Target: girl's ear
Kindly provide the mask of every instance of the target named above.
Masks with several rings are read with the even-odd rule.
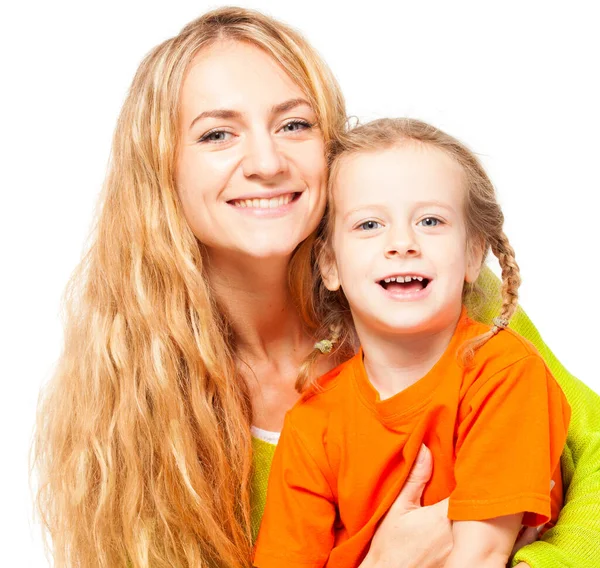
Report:
[[[484,242],[480,239],[473,239],[469,241],[467,248],[467,264],[465,276],[465,282],[470,283],[474,283],[479,276],[484,260],[485,255],[484,253],[485,249]]]
[[[323,246],[318,257],[318,265],[321,276],[326,288],[330,291],[337,291],[340,287],[340,281],[337,266],[333,252],[329,246]]]

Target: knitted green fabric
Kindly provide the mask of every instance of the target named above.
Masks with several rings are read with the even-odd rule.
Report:
[[[253,463],[254,467],[251,485],[251,499],[252,511],[251,509],[252,533],[253,541],[256,540],[266,501],[266,495],[268,478],[276,446],[270,443],[254,437],[252,438],[253,452]]]
[[[516,555],[512,563],[525,562],[533,568],[600,568],[600,397],[567,371],[544,343],[539,333],[524,311],[519,308],[511,320],[510,327],[534,344],[561,386],[571,406],[572,412],[566,446],[563,452],[561,462],[566,498],[557,525],[546,532],[541,540],[523,548]],[[256,538],[266,499],[267,479],[276,446],[254,438],[254,473],[252,489],[253,508],[252,513],[253,533]],[[469,306],[470,313],[481,322],[489,323],[498,315],[500,306],[499,279],[486,267],[478,280],[478,284],[485,294],[485,304],[479,307]],[[517,474],[519,465],[515,464]]]

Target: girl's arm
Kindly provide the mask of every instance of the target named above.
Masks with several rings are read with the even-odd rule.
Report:
[[[561,460],[563,483],[565,490],[565,502],[556,526],[545,533],[541,540],[522,548],[514,557],[513,564],[525,563],[532,568],[547,568],[561,566],[577,566],[600,567],[600,558],[597,551],[600,540],[600,397],[565,369],[545,344],[536,328],[523,310],[519,309],[512,319],[510,327],[535,345],[562,389],[571,407],[571,417],[566,445]],[[499,279],[486,267],[478,282],[488,296],[483,312],[472,314],[481,321],[488,322],[496,316],[500,306],[499,293]]]
[[[516,538],[521,526],[522,514],[515,514],[482,521],[454,521],[452,530],[454,541],[454,546],[444,568],[505,568],[510,556]]]

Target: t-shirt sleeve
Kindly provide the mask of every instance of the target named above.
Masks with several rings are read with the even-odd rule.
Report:
[[[551,515],[550,482],[554,471],[559,465],[560,457],[566,440],[570,409],[564,395],[538,354],[530,354],[503,369],[487,379],[480,377],[466,393],[462,403],[455,447],[456,455],[455,474],[456,486],[449,499],[449,519],[454,520],[481,520],[525,512],[523,523],[530,526],[540,525],[548,521]]]
[[[336,509],[334,497],[327,478],[311,452],[309,445],[294,428],[288,414],[274,457],[268,484],[266,505],[255,550],[253,565],[259,568],[280,568],[284,566],[291,568],[320,568],[325,565],[334,543],[334,525],[336,517]]]

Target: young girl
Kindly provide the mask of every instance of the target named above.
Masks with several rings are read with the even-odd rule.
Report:
[[[434,472],[422,499],[427,505],[449,497],[448,518],[453,521],[454,546],[446,567],[505,567],[522,523],[533,527],[557,519],[561,492],[559,458],[566,438],[570,409],[562,392],[532,344],[506,328],[516,308],[520,277],[513,251],[503,231],[503,217],[490,181],[474,155],[455,139],[420,121],[383,119],[355,129],[333,149],[328,212],[317,251],[322,281],[317,287],[314,300],[323,316],[325,339],[315,345],[315,353],[345,353],[354,345],[350,313],[362,347],[355,356],[312,384],[309,361],[297,384],[306,395],[288,414],[271,470],[267,502],[254,562],[257,567],[312,567],[353,568],[363,561],[375,529],[401,489],[423,443],[433,452]],[[490,248],[502,267],[502,308],[491,329],[468,318],[463,300],[473,301],[475,281]],[[554,499],[550,495],[551,480],[555,482]]]

